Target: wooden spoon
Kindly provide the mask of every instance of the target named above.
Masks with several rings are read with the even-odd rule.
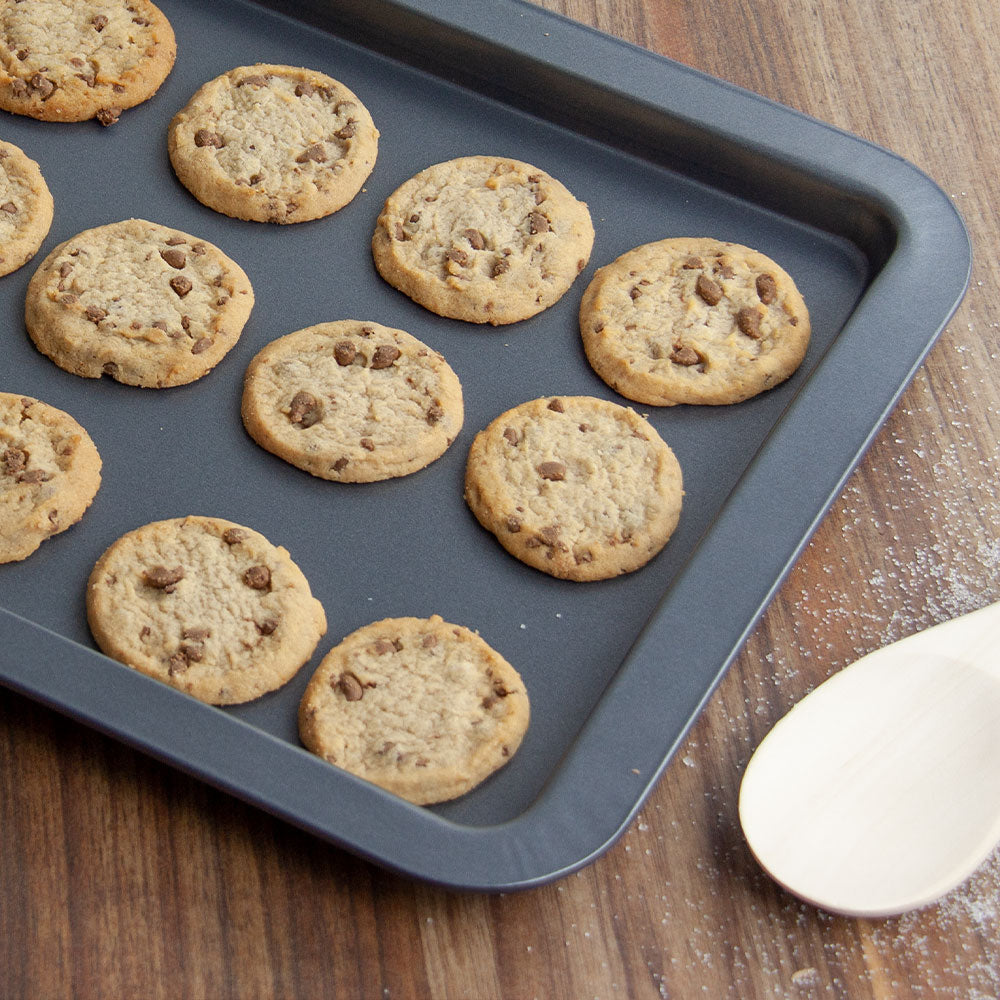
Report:
[[[823,909],[852,916],[888,916],[930,904],[967,878],[1000,842],[1000,602],[936,626],[868,654],[822,683],[774,726],[751,757],[741,784],[738,813],[749,847],[763,868],[792,894]]]

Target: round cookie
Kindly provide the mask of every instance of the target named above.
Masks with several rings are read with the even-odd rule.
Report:
[[[372,482],[415,472],[444,454],[462,427],[464,411],[460,381],[442,356],[408,333],[374,323],[346,320],[310,326],[269,343],[253,358],[246,373],[241,411],[247,432],[260,446],[317,477],[344,482]]]
[[[588,262],[595,234],[587,205],[576,199],[563,184],[530,164],[495,156],[469,156],[429,166],[400,186],[385,202],[371,244],[378,273],[390,284],[435,314],[476,323],[507,324],[531,317],[559,301]]]
[[[579,320],[585,352],[594,370],[607,384],[629,399],[653,405],[694,404],[726,404],[739,402],[773,387],[792,375],[805,357],[811,330],[808,310],[791,277],[769,257],[748,247],[707,238],[675,238],[639,246],[597,271],[582,297]]]
[[[465,499],[480,523],[496,535],[502,546],[524,563],[558,578],[580,581],[604,579],[638,569],[663,548],[679,521],[683,495],[682,474],[674,453],[646,420],[630,409],[596,397],[547,397],[526,402],[500,415],[473,440],[466,466]]]
[[[28,157],[18,146],[0,140],[0,276],[6,275],[20,268],[36,254],[49,231],[53,217],[54,206],[52,196],[36,162]]]
[[[523,683],[515,669],[477,634],[433,615],[429,619],[399,618],[382,620],[354,631],[324,657],[308,685],[299,707],[299,732],[304,745],[323,759],[414,803],[423,805],[452,799],[469,791],[508,761],[519,747],[529,722],[530,705]]]
[[[311,656],[327,625],[322,605],[312,596],[307,580],[284,548],[274,545],[258,532],[219,518],[190,516],[149,523],[120,537],[103,553],[91,572],[87,588],[87,619],[98,646],[108,656],[208,703],[221,705],[248,702],[285,684]]]
[[[33,553],[44,540],[78,522],[90,505],[100,486],[102,462],[96,447],[85,429],[70,414],[30,397],[0,392],[0,563],[19,561]]]
[[[366,107],[354,93],[337,80],[316,71],[289,66],[261,64],[236,68],[202,85],[170,124],[167,150],[178,178],[200,202],[219,212],[243,220],[278,223],[294,223],[320,218],[341,209],[359,193],[376,160],[379,134]]]
[[[173,229],[143,220],[131,219],[88,230],[57,246],[44,260],[28,284],[25,308],[26,329],[39,350],[67,372],[94,379],[104,374],[129,385],[161,388],[189,383],[208,373],[236,343],[253,307],[254,297],[248,277],[236,263],[211,243]]]
[[[117,121],[122,111],[151,98],[171,71],[177,51],[173,28],[159,9],[148,0],[92,0],[70,3],[65,0],[0,0],[0,109],[42,120],[70,122],[96,118],[106,126]]]

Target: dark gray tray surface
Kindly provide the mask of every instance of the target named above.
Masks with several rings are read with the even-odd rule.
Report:
[[[905,161],[820,123],[519,2],[304,3],[279,6],[312,24],[239,1],[161,0],[178,36],[179,60],[160,92],[107,131],[94,123],[54,125],[4,115],[2,135],[38,159],[56,200],[55,222],[37,260],[0,282],[0,389],[34,395],[71,412],[88,428],[104,458],[104,484],[84,520],[21,563],[0,566],[0,681],[389,868],[449,885],[493,889],[535,884],[568,871],[606,850],[634,814],[797,554],[961,298],[968,278],[969,250],[963,226],[943,193]],[[558,581],[518,564],[479,527],[461,499],[465,456],[474,433],[504,409],[539,395],[590,394],[623,402],[590,371],[580,345],[575,310],[594,269],[638,244],[674,235],[712,235],[756,246],[793,274],[812,312],[813,340],[803,367],[787,384],[734,408],[660,408],[649,417],[679,456],[687,494],[680,527],[665,551],[646,568],[617,580],[584,585]],[[212,514],[250,525],[291,551],[326,609],[330,627],[313,660],[286,688],[249,706],[224,710],[203,706],[97,654],[85,624],[84,584],[95,559],[121,533],[147,521],[191,513]],[[532,724],[521,750],[507,767],[463,799],[431,809],[414,808],[321,762],[300,748],[295,732],[296,703],[315,663],[342,635],[383,616],[436,614],[477,630],[522,672],[532,700]],[[152,219],[204,237],[235,257],[253,281],[258,303],[238,345],[212,374],[189,386],[155,392],[71,377],[36,352],[23,329],[23,294],[34,267],[55,244],[88,227],[131,216]],[[559,178],[591,207],[597,234],[590,265],[561,303],[531,320],[505,328],[480,328],[433,317],[381,282],[370,261],[369,240],[382,201],[398,184],[429,163],[485,151],[531,161]],[[300,327],[335,318],[369,319],[408,330],[443,353],[464,382],[466,426],[446,456],[414,476],[370,486],[317,481],[256,447],[243,431],[238,411],[243,370],[263,343]],[[340,78],[364,99],[382,133],[378,163],[362,194],[339,214],[313,223],[279,227],[230,220],[199,205],[174,179],[164,147],[167,122],[203,81],[253,61],[306,65]]]

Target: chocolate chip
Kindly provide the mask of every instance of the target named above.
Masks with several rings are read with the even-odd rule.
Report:
[[[401,223],[397,221],[394,226],[395,239],[398,241],[405,241],[411,239],[404,229]]]
[[[484,249],[486,245],[485,239],[482,233],[478,230],[470,228],[463,231],[463,235],[469,242],[473,249],[480,250]]]
[[[294,159],[297,163],[316,162],[320,163],[325,162],[327,158],[324,146],[320,143],[314,143],[308,147]]]
[[[522,526],[522,522],[521,519],[512,515],[507,518],[506,523],[507,530],[512,533],[516,533],[520,531]]]
[[[348,366],[352,364],[356,356],[356,349],[352,342],[348,340],[343,340],[334,345],[334,358],[339,366]]]
[[[755,284],[757,293],[760,300],[763,304],[768,305],[775,301],[777,294],[777,285],[774,277],[770,274],[765,273],[757,276]]]
[[[510,266],[509,262],[505,257],[501,257],[494,262],[491,274],[491,277],[495,278],[498,277],[509,270]]]
[[[434,648],[438,643],[438,639],[436,635],[432,633],[428,633],[423,636],[421,640],[421,648]]]
[[[209,629],[202,627],[185,627],[182,632],[182,638],[193,640],[197,642],[202,642],[212,634]]]
[[[270,570],[265,565],[255,565],[246,570],[242,578],[245,584],[255,590],[270,590],[271,576]]]
[[[400,350],[394,345],[380,345],[374,352],[371,363],[371,368],[378,370],[390,367],[401,355]]]
[[[341,457],[334,462],[332,467],[333,471],[339,472],[343,470],[349,463],[349,459],[345,457]]]
[[[551,525],[542,528],[538,533],[541,540],[548,546],[554,546],[559,544],[559,526]]]
[[[19,473],[16,477],[16,482],[31,485],[38,484],[49,480],[51,476],[40,469],[31,469]]]
[[[313,426],[321,419],[322,413],[320,403],[311,393],[304,391],[298,391],[290,402],[290,408],[288,416],[291,423],[296,424],[304,429]]]
[[[184,571],[183,567],[168,568],[161,565],[157,565],[143,571],[142,578],[147,585],[170,592],[180,580],[184,578]]]
[[[372,452],[376,449],[373,440],[369,437],[362,437],[359,442],[360,446],[367,451]]]
[[[529,233],[533,235],[545,233],[551,231],[551,226],[547,217],[541,212],[533,211],[529,216]]]
[[[504,438],[510,445],[517,445],[520,440],[520,434],[514,427],[506,427],[503,433]]]
[[[697,352],[689,346],[685,345],[675,345],[670,356],[670,360],[674,363],[682,366],[689,367],[699,364],[701,359]]]
[[[85,313],[86,317],[93,322],[97,323],[104,319],[107,315],[107,311],[99,306],[94,305],[90,305],[86,308]]]
[[[352,702],[361,700],[364,694],[364,690],[362,685],[356,676],[350,672],[344,672],[338,677],[334,683],[334,688],[339,690],[347,701]]]
[[[195,341],[191,349],[192,354],[197,355],[207,350],[214,344],[213,338],[203,337]]]
[[[256,624],[256,628],[261,635],[267,636],[273,634],[278,627],[279,621],[274,618],[269,618],[261,622]]]
[[[189,661],[183,652],[178,651],[171,656],[168,661],[168,673],[172,676],[177,673],[181,673],[187,670],[189,666]]]
[[[543,479],[551,481],[564,481],[567,470],[563,463],[556,461],[547,461],[540,463],[537,467],[537,472]]]
[[[0,205],[0,211],[9,214],[16,214],[18,210],[14,202],[8,201]]]
[[[180,645],[178,652],[185,657],[188,662],[201,662],[204,656],[204,646],[200,643],[196,643],[192,644],[189,643]]]
[[[316,92],[315,88],[307,82],[299,82],[294,89],[295,96],[304,97],[313,96]]]
[[[26,466],[28,457],[26,452],[21,449],[13,447],[9,447],[3,453],[1,461],[5,472],[10,475],[14,475],[21,472]]]
[[[193,286],[191,281],[185,275],[179,275],[172,278],[169,283],[171,287],[179,297],[183,298],[190,292]]]
[[[123,108],[116,106],[109,106],[98,110],[95,115],[99,123],[106,127],[114,124],[119,121]],[[97,81],[91,82],[90,79],[85,78],[90,86],[94,86]]]
[[[249,85],[258,87],[268,85],[268,76],[260,74],[246,76],[235,84],[238,87]]]
[[[760,313],[754,307],[744,307],[737,312],[736,319],[736,325],[741,332],[752,339],[759,340],[761,336],[760,326],[761,318]]]
[[[340,129],[334,133],[335,137],[342,140],[347,140],[356,136],[356,123],[354,120],[350,120]]]
[[[102,14],[98,14],[93,17],[90,23],[92,24],[96,31],[101,32],[108,25],[108,18]]]
[[[440,421],[444,414],[444,409],[439,403],[434,403],[427,409],[426,418],[429,425],[434,425]]]
[[[203,128],[197,130],[194,136],[194,142],[196,147],[203,147],[210,146],[216,148],[221,148],[226,144],[221,136],[216,132]]]
[[[637,286],[633,286],[630,290],[629,294],[631,299],[634,301],[638,299],[642,294],[641,290]]]
[[[461,267],[466,267],[469,263],[469,255],[464,251],[457,248],[452,248],[445,252],[445,258]]]
[[[182,251],[175,248],[165,249],[160,251],[161,258],[170,266],[176,269],[183,269],[186,265],[186,254]]]
[[[686,259],[682,265],[682,269],[699,269],[704,266],[701,258],[692,256]]]
[[[704,274],[700,274],[696,280],[695,289],[696,293],[710,306],[714,306],[721,300],[723,293],[721,286],[716,282]]]
[[[51,96],[55,89],[55,84],[50,80],[46,78],[39,73],[35,73],[30,79],[28,83],[28,88],[40,96],[43,100]]]
[[[554,398],[548,404],[547,408],[555,412],[562,413],[566,411],[560,398]]]
[[[229,545],[240,543],[247,537],[248,533],[244,528],[232,527],[225,530],[222,536],[223,541]]]

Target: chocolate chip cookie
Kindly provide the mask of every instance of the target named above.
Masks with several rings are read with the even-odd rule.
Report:
[[[236,343],[254,305],[253,291],[246,273],[219,248],[194,236],[145,220],[131,219],[88,230],[57,246],[45,259],[28,284],[25,308],[27,330],[38,349],[65,370],[92,379],[104,374],[129,385],[161,388],[189,383],[208,373]]]
[[[85,429],[69,414],[36,399],[0,391],[0,563],[19,561],[32,554],[44,540],[70,527],[80,520],[97,493],[101,482],[101,460],[97,448]]]
[[[559,301],[588,262],[595,234],[587,205],[576,199],[563,184],[531,164],[496,156],[468,156],[427,167],[398,188],[385,202],[371,243],[378,273],[390,284],[435,314],[476,323],[507,324],[531,317]]]
[[[582,298],[579,319],[585,353],[597,374],[615,390],[632,400],[653,405],[737,403],[773,387],[792,376],[806,355],[811,330],[808,310],[791,277],[774,261],[752,248],[707,238],[675,238],[639,246],[596,272]]]
[[[87,619],[97,644],[106,655],[206,702],[220,705],[247,702],[284,685],[310,657],[326,629],[325,611],[312,594],[306,578],[284,548],[276,546],[256,531],[220,518],[191,516],[149,523],[122,536],[105,551],[92,570],[87,587]]]
[[[481,524],[495,535],[505,549],[526,564],[556,577],[578,581],[605,579],[640,568],[664,547],[679,521],[683,495],[682,472],[675,456],[650,423],[631,409],[596,397],[546,397],[526,402],[500,415],[475,437],[467,459],[464,498]]]
[[[167,148],[177,177],[200,202],[219,212],[239,219],[277,223],[295,223],[324,217],[346,206],[358,193],[375,165],[379,134],[366,107],[348,87],[323,73],[291,66],[261,64],[236,68],[204,84],[170,123]]]
[[[252,361],[246,373],[242,405],[243,420],[248,433],[265,449],[320,478],[345,482],[370,482],[410,474],[443,455],[463,424],[463,399],[460,381],[443,357],[408,333],[370,322],[346,320],[319,324],[279,338],[263,348]]]
[[[18,146],[0,140],[0,277],[19,269],[36,254],[49,231],[53,217],[54,204],[51,194],[37,163],[26,155]]]
[[[170,73],[176,56],[176,41],[170,22],[150,0],[91,0],[69,3],[64,0],[0,0],[0,109],[46,121],[73,122],[96,118],[105,126],[117,122],[122,112],[150,98]]]
[[[299,707],[299,733],[305,746],[326,760],[418,805],[450,800],[469,791],[510,760],[522,741],[530,720],[529,698],[518,672],[476,633],[432,615],[429,619],[396,618],[379,621],[353,632],[323,658],[304,694]]]

